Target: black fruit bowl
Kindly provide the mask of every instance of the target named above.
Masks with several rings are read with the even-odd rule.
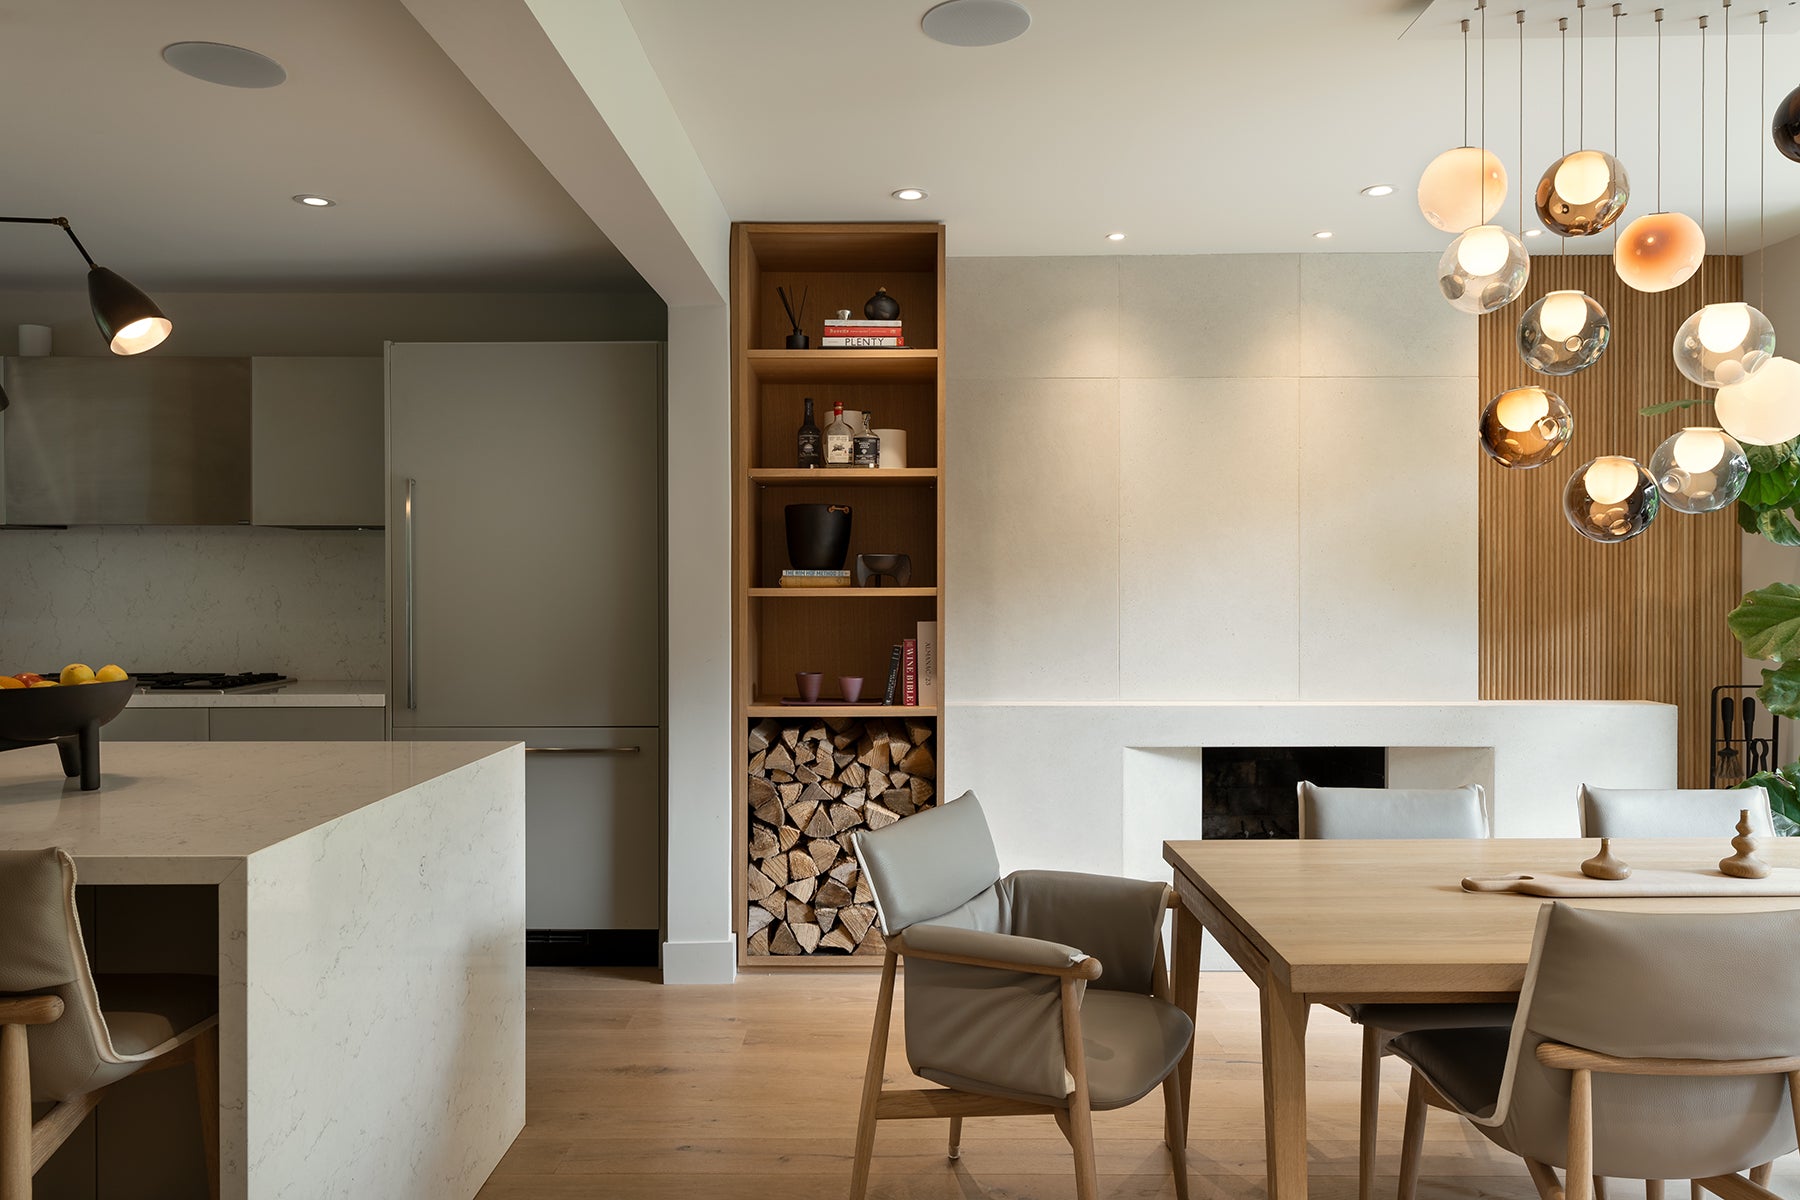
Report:
[[[124,710],[136,689],[136,680],[127,680],[55,687],[0,690],[0,751],[52,744],[57,745],[66,777],[81,777],[82,790],[97,790],[100,785],[99,729]]]

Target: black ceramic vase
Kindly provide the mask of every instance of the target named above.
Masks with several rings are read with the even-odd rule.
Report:
[[[900,307],[898,301],[886,292],[885,288],[878,288],[876,294],[865,303],[864,312],[866,320],[891,321],[900,317]]]
[[[1795,88],[1777,108],[1772,122],[1772,135],[1777,147],[1783,155],[1792,160],[1800,161],[1800,88]]]
[[[785,507],[786,538],[790,563],[795,570],[842,570],[846,559],[851,534],[852,508],[847,505],[791,504]]]

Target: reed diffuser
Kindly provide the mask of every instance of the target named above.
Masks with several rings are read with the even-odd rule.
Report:
[[[787,291],[778,285],[776,290],[793,330],[785,339],[786,348],[792,350],[804,350],[810,348],[810,340],[808,335],[801,331],[801,323],[810,289],[803,291],[797,308],[790,300]]]

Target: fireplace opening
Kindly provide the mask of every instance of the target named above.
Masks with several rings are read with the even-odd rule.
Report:
[[[1386,786],[1386,750],[1382,747],[1208,747],[1201,751],[1202,795],[1202,834],[1205,839],[1297,838],[1299,830],[1296,784],[1305,779],[1321,786],[1380,788]]]

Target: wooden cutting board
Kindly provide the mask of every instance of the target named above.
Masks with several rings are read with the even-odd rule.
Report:
[[[1800,868],[1775,868],[1765,879],[1742,879],[1724,875],[1713,866],[1688,869],[1639,869],[1623,880],[1612,881],[1589,878],[1578,871],[1520,873],[1502,876],[1464,878],[1461,887],[1469,892],[1502,892],[1557,899],[1593,899],[1658,897],[1800,896]]]

